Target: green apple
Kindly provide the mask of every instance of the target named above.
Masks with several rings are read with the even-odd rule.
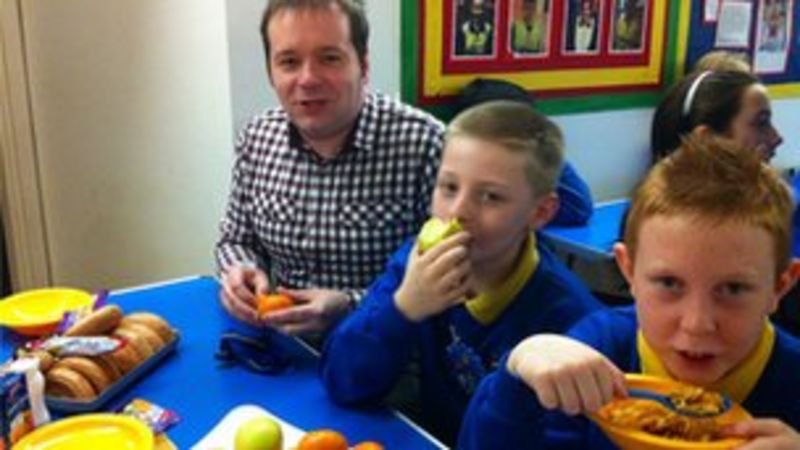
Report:
[[[267,416],[259,416],[246,421],[239,426],[235,435],[234,450],[282,450],[283,440],[282,431],[279,423]]]
[[[463,228],[457,219],[452,219],[446,222],[436,217],[432,217],[424,224],[417,238],[419,250],[424,252],[433,247],[444,239],[458,232],[463,231]]]

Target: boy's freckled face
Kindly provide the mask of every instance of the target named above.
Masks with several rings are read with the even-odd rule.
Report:
[[[519,248],[530,232],[531,221],[538,203],[524,172],[530,166],[524,154],[510,151],[497,144],[465,136],[453,136],[447,143],[438,175],[433,197],[432,209],[433,215],[445,220],[457,217],[471,237],[470,252],[473,264],[490,263],[500,263],[509,258],[516,258]]]
[[[716,224],[681,216],[654,216],[643,221],[639,233],[639,242],[629,275],[641,328],[647,340],[672,376],[683,381],[706,386],[719,380],[739,364],[755,346],[762,333],[766,316],[774,310],[779,295],[776,279],[772,236],[763,228],[739,222]]]

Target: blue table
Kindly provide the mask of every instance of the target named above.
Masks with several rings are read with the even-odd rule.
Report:
[[[180,332],[181,338],[177,351],[133,386],[110,403],[117,405],[123,404],[138,396],[176,411],[182,420],[167,432],[170,438],[180,449],[188,448],[202,438],[231,409],[242,404],[258,405],[303,429],[333,428],[345,434],[350,442],[373,440],[381,441],[387,449],[433,449],[445,447],[431,439],[396,413],[384,408],[355,410],[340,408],[330,401],[317,376],[317,358],[297,342],[287,338],[294,362],[293,367],[283,374],[271,376],[253,373],[237,366],[226,368],[220,367],[214,357],[220,334],[227,330],[249,331],[228,316],[218,303],[219,283],[211,277],[195,277],[190,279],[111,293],[109,301],[120,305],[126,313],[147,310],[163,316]],[[8,332],[4,330],[2,337],[4,355],[9,353]]]
[[[540,233],[558,250],[562,250],[569,255],[589,261],[609,260],[613,258],[613,246],[620,238],[620,233],[623,217],[630,203],[627,198],[596,204],[592,215],[588,223],[583,226],[545,226]]]

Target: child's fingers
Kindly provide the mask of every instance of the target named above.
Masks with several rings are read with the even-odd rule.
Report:
[[[546,409],[556,409],[559,405],[559,395],[558,395],[556,383],[552,375],[545,374],[545,375],[535,377],[531,380],[525,379],[526,382],[530,381],[529,385],[535,392],[542,407]]]
[[[451,245],[453,246],[442,247],[440,252],[433,257],[432,265],[444,261],[448,261],[450,265],[455,265],[460,261],[468,258],[467,246],[463,244]]]
[[[577,380],[571,376],[562,376],[557,379],[556,384],[556,388],[559,400],[559,407],[565,412],[570,415],[578,415],[581,411],[581,401]]]
[[[752,419],[733,424],[723,427],[722,432],[723,436],[730,436],[746,438],[750,441],[738,448],[740,450],[769,450],[796,449],[800,448],[800,435],[792,427],[777,419]]]
[[[749,438],[769,436],[776,436],[789,433],[796,433],[793,429],[778,419],[752,419],[734,423],[722,429],[723,434],[727,436],[733,436]]]
[[[602,370],[598,371],[592,370],[580,371],[576,376],[576,383],[581,401],[580,412],[592,412],[600,408],[604,403],[604,388],[599,377],[595,375],[595,372],[602,372]]]
[[[469,277],[470,268],[470,264],[468,260],[462,260],[441,274],[435,274],[434,279],[444,290],[453,291],[461,288],[465,284]]]
[[[628,395],[627,388],[625,382],[625,373],[610,361],[606,359],[606,366],[612,379],[612,383],[613,391],[611,397],[607,399],[609,401],[614,398],[626,398]]]
[[[609,370],[605,365],[592,372],[599,389],[600,403],[594,408],[589,408],[590,411],[594,411],[615,398],[616,388],[617,388],[616,375],[612,370]]]
[[[469,262],[467,249],[463,246],[458,246],[447,251],[431,262],[429,266],[428,273],[434,280],[440,279],[453,270],[458,267],[464,267],[464,264]]]

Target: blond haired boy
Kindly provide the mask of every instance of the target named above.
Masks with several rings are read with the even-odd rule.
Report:
[[[375,403],[383,399],[399,378],[415,352],[418,356],[423,424],[447,443],[454,441],[470,396],[484,375],[496,367],[503,354],[531,333],[564,331],[585,314],[601,307],[579,280],[545,248],[537,243],[535,231],[553,217],[559,203],[554,190],[563,159],[563,139],[556,125],[529,106],[518,102],[496,101],[481,104],[462,113],[448,127],[442,163],[438,173],[431,207],[433,215],[443,220],[457,219],[464,229],[421,254],[412,238],[390,259],[386,271],[372,285],[362,304],[328,338],[322,357],[321,375],[331,398],[343,404]]]
[[[623,372],[645,373],[665,377],[721,391],[742,405],[757,419],[736,424],[722,432],[751,440],[743,448],[799,448],[800,440],[796,431],[800,424],[800,383],[786,381],[800,371],[800,341],[771,325],[767,318],[798,275],[798,264],[790,259],[792,200],[788,188],[773,170],[761,162],[757,153],[708,136],[688,138],[679,150],[655,166],[634,195],[623,242],[614,248],[618,263],[636,299],[634,307],[595,313],[576,325],[564,336],[542,334],[529,337],[511,352],[502,369],[487,377],[473,398],[459,439],[459,449],[516,448],[614,448],[600,430],[579,413],[592,412],[615,397],[625,395]]]

